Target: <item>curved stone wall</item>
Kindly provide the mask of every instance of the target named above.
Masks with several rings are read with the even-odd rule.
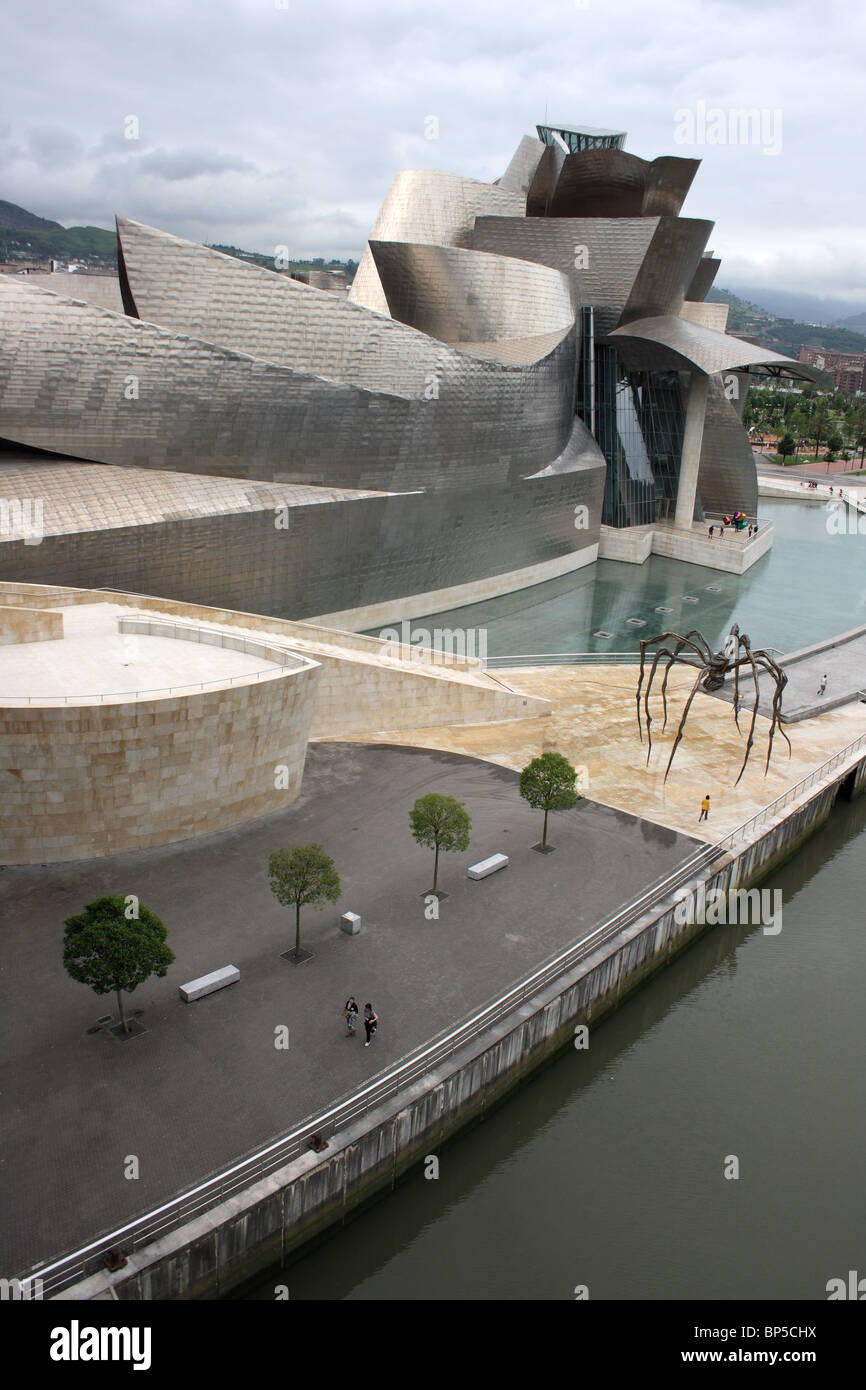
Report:
[[[78,860],[151,847],[225,828],[284,807],[299,796],[320,665],[298,657],[299,669],[200,693],[136,699],[117,697],[91,704],[35,703],[0,703],[0,862],[19,864]],[[279,780],[274,773],[278,764],[287,770]]]

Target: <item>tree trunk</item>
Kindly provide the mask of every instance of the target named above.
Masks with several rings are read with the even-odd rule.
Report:
[[[295,954],[296,960],[300,955],[300,903],[296,903],[296,931]]]
[[[121,990],[118,988],[116,992],[119,1014],[122,1027],[124,1033],[128,1033],[129,1029],[126,1020],[123,1007],[122,994]]]
[[[437,843],[435,847],[434,870],[433,894],[435,895],[437,890],[438,874],[439,845]]]
[[[549,810],[546,807],[544,815],[544,821],[542,843],[542,851],[546,850],[546,842]]]

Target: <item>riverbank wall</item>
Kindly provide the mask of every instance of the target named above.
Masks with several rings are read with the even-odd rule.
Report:
[[[61,1300],[180,1300],[221,1298],[265,1271],[292,1261],[303,1249],[386,1193],[461,1130],[479,1120],[561,1050],[574,1045],[580,1024],[591,1032],[603,1018],[712,926],[689,920],[681,905],[685,894],[754,887],[790,857],[828,818],[837,798],[853,799],[866,788],[866,755],[861,749],[827,779],[743,840],[721,846],[709,869],[681,882],[571,968],[505,1014],[495,1024],[372,1110],[359,1103],[357,1116],[332,1134],[325,1119],[320,1129],[329,1146],[322,1152],[305,1151],[276,1171],[128,1254],[125,1267],[114,1274],[99,1266],[53,1296]]]

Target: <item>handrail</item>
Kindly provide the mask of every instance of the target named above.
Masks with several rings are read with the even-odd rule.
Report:
[[[44,1297],[61,1290],[99,1269],[98,1258],[121,1243],[126,1254],[224,1201],[231,1193],[248,1186],[303,1153],[305,1141],[326,1127],[333,1135],[448,1058],[527,999],[562,976],[644,912],[656,899],[667,896],[722,854],[716,845],[705,845],[676,868],[606,920],[587,937],[553,957],[516,986],[488,1003],[463,1023],[449,1029],[400,1060],[370,1084],[342,1098],[327,1109],[302,1121],[291,1132],[133,1221],[100,1236],[83,1247],[52,1262],[35,1264],[20,1283],[40,1279]]]
[[[83,1247],[50,1263],[38,1263],[19,1281],[23,1284],[38,1278],[44,1293],[56,1293],[99,1269],[97,1259],[122,1241],[126,1254],[224,1201],[227,1197],[301,1155],[305,1141],[325,1127],[333,1135],[448,1058],[540,990],[561,978],[657,902],[670,894],[733,847],[734,843],[866,744],[866,732],[716,844],[706,845],[577,943],[554,956],[516,986],[488,1003],[463,1023],[444,1032],[400,1060],[364,1088],[345,1096],[327,1109],[302,1121],[291,1131],[210,1178],[129,1223],[104,1234]]]
[[[640,652],[584,652],[578,653],[521,654],[506,656],[485,657],[484,669],[494,668],[499,669],[524,665],[626,664],[640,662]]]
[[[773,817],[787,804],[796,799],[830,772],[852,757],[854,753],[866,745],[866,733],[864,733],[783,793],[754,816],[742,824],[717,843],[720,849],[731,849],[738,839],[745,839],[749,832]]]

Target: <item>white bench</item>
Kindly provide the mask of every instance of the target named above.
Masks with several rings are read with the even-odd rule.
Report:
[[[341,930],[345,933],[351,935],[360,933],[361,927],[361,918],[359,914],[350,911],[342,914],[340,921]]]
[[[179,987],[180,997],[187,1002],[191,1002],[236,982],[240,979],[239,969],[233,965],[229,965],[220,969],[198,978]]]
[[[480,880],[508,866],[509,860],[505,854],[497,853],[470,867],[467,871],[468,878],[475,880]]]

